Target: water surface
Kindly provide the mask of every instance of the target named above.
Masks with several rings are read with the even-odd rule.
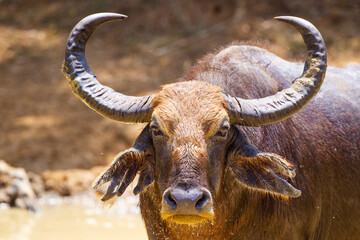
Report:
[[[114,239],[139,240],[147,239],[145,228],[139,213],[139,209],[137,205],[138,198],[131,196],[118,199],[114,205],[109,209],[108,207],[102,207],[98,200],[89,198],[88,196],[79,196],[65,199],[51,197],[39,199],[40,213],[34,213],[19,209],[0,207],[0,240],[79,240],[83,239],[90,240],[97,240],[102,239],[110,240]]]

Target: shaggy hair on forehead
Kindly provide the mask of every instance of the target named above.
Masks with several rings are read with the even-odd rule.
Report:
[[[152,103],[154,110],[158,114],[162,121],[164,121],[171,132],[175,131],[175,127],[184,122],[189,128],[189,124],[200,124],[204,131],[207,132],[219,122],[226,113],[227,106],[226,102],[221,93],[221,88],[205,82],[199,81],[189,81],[187,82],[181,82],[165,85],[162,90],[154,99]]]

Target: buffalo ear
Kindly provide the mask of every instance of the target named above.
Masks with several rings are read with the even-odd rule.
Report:
[[[243,138],[243,142],[233,149],[237,149],[233,153],[229,155],[229,166],[240,183],[251,189],[258,190],[277,195],[295,198],[301,196],[301,191],[293,187],[287,180],[295,177],[295,170],[293,165],[284,158],[274,153],[266,153],[262,152],[247,142],[247,140]]]
[[[110,166],[97,177],[93,184],[93,188],[98,188],[102,185],[110,181],[111,182],[105,194],[101,200],[106,201],[110,199],[116,195],[121,196],[129,185],[135,178],[136,174],[140,174],[137,186],[133,189],[134,194],[138,194],[147,186],[153,182],[154,178],[154,149],[148,125],[137,138],[133,147],[117,155]]]

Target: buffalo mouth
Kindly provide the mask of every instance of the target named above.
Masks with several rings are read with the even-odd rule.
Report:
[[[213,215],[211,214],[202,215],[182,214],[162,214],[162,218],[169,222],[171,222],[179,224],[189,224],[187,225],[202,224],[208,222],[213,222]]]

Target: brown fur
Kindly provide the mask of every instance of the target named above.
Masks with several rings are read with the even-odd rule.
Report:
[[[253,144],[262,150],[277,153],[288,158],[295,166],[298,172],[292,183],[302,191],[301,197],[293,199],[286,197],[277,198],[270,194],[248,188],[239,182],[225,161],[223,166],[220,186],[214,196],[215,222],[196,225],[180,225],[165,221],[160,216],[162,188],[158,185],[159,178],[142,193],[140,199],[141,211],[147,227],[150,239],[360,239],[359,227],[360,183],[358,176],[360,172],[359,147],[360,142],[359,129],[360,119],[358,105],[351,103],[359,100],[358,85],[344,90],[356,96],[350,100],[342,98],[336,89],[337,73],[345,70],[329,68],[325,83],[319,95],[304,110],[287,120],[273,125],[256,128],[250,127],[241,128]],[[223,55],[211,53],[197,63],[181,81],[200,80],[222,88],[225,93],[244,98],[258,98],[273,94],[286,87],[301,73],[302,65],[287,62],[264,50],[256,47],[235,47]],[[206,143],[206,130],[201,127],[202,132],[196,132],[194,125],[201,123],[205,126],[216,126],[216,119],[220,119],[216,113],[225,107],[220,99],[211,99],[218,96],[208,92],[208,84],[197,82],[185,82],[193,86],[181,95],[177,91],[177,86],[186,86],[179,84],[166,86],[167,97],[158,97],[155,102],[155,110],[167,123],[180,145],[185,143],[202,146]],[[206,160],[206,154],[195,155],[193,161]],[[355,79],[342,79],[350,87]],[[201,172],[207,171],[203,163]],[[156,169],[156,171],[168,171],[165,169]],[[182,159],[176,155],[174,159]],[[195,180],[200,176],[194,175]],[[216,107],[212,105],[219,103]]]
[[[291,85],[291,81],[301,74],[303,65],[286,61],[263,49],[250,46],[231,46],[203,58],[177,83],[166,85],[152,103],[154,110],[151,121],[140,135],[134,146],[141,156],[147,156],[146,160],[141,158],[146,167],[135,163],[140,174],[139,187],[141,212],[150,239],[285,239],[360,239],[360,177],[360,112],[359,107],[360,91],[357,72],[328,67],[327,76],[319,93],[303,110],[288,119],[278,123],[261,127],[251,127],[231,126],[222,138],[223,128],[229,120],[226,110],[227,106],[220,92],[243,98],[258,98],[271,95]],[[211,191],[213,213],[212,220],[190,225],[192,219],[183,218],[190,224],[179,224],[163,217],[164,206],[163,195],[165,190],[178,185],[187,186],[195,185],[203,187]],[[114,173],[131,169],[130,180],[134,175],[134,169],[128,164],[137,159],[123,157],[129,162],[120,169],[105,171]],[[119,183],[122,190],[124,183]]]
[[[164,86],[162,91],[156,96],[152,103],[154,110],[163,122],[166,127],[165,131],[169,134],[172,135],[177,132],[183,133],[176,136],[180,137],[184,137],[189,129],[194,130],[188,125],[201,123],[202,136],[204,132],[211,134],[213,129],[217,126],[218,119],[221,119],[221,115],[226,115],[225,109],[227,105],[220,92],[221,88],[204,82],[190,81],[192,82],[168,84]],[[193,130],[189,133],[195,138]],[[180,141],[186,141],[186,139],[177,139]]]

